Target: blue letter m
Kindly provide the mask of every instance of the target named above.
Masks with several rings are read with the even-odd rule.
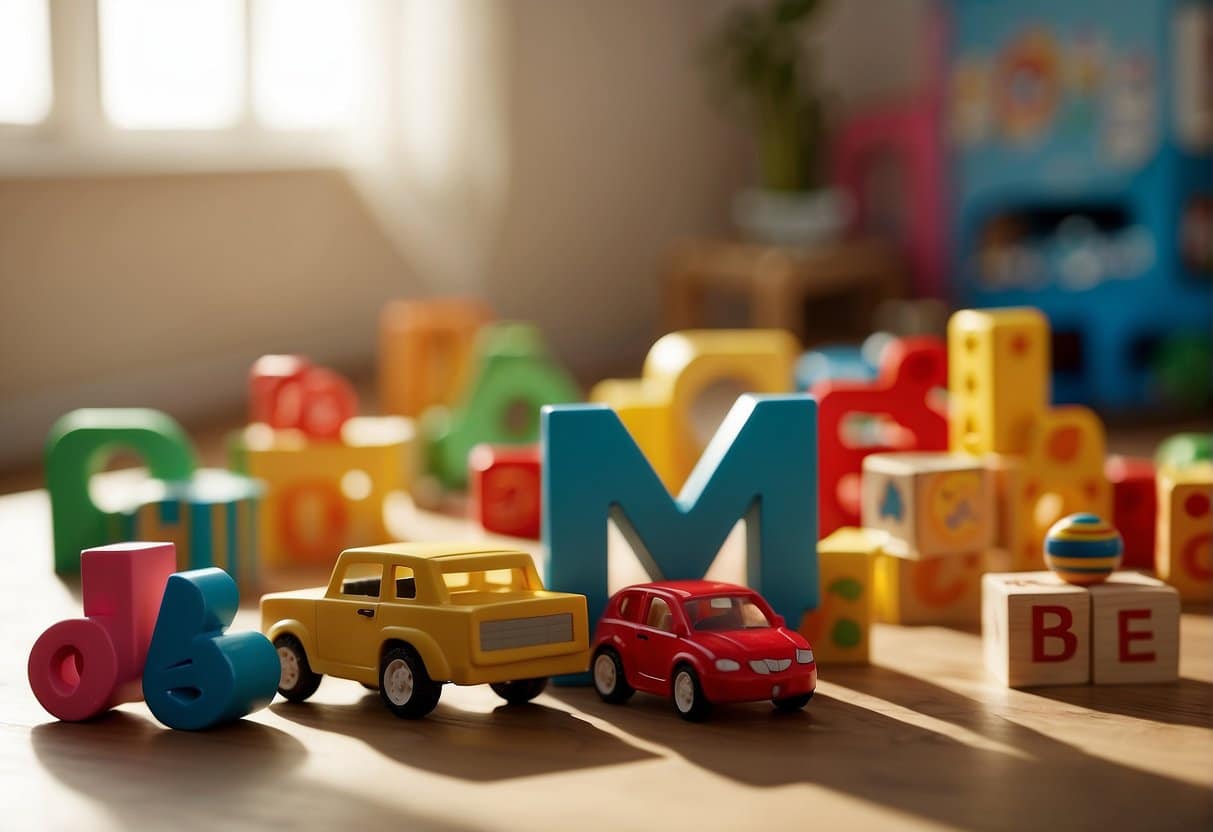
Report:
[[[747,583],[762,594],[793,629],[799,626],[802,614],[818,606],[816,402],[807,395],[745,395],[739,398],[704,452],[677,499],[673,499],[612,409],[603,405],[556,405],[542,411],[543,537],[548,556],[548,580],[553,589],[586,594],[592,627],[607,601],[607,519],[614,519],[653,580],[702,578],[737,520],[746,519]]]

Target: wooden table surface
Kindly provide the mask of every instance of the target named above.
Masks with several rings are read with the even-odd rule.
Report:
[[[1184,614],[1180,682],[1164,685],[1006,690],[984,676],[978,634],[943,628],[877,627],[872,667],[823,669],[818,695],[804,713],[778,714],[763,704],[723,708],[705,725],[685,724],[664,701],[639,695],[626,706],[604,706],[589,688],[551,688],[531,706],[506,707],[485,687],[447,688],[435,713],[420,722],[392,718],[374,694],[343,680],[327,679],[309,704],[280,702],[228,727],[197,734],[161,728],[142,704],[129,704],[90,724],[54,722],[36,703],[24,678],[28,649],[41,630],[60,618],[79,615],[78,585],[52,576],[48,501],[41,491],[0,497],[0,556],[7,572],[0,596],[4,659],[0,667],[0,829],[142,829],[347,828],[381,829],[839,829],[1209,829],[1213,821],[1213,621],[1206,614]],[[235,626],[256,627],[255,598],[248,597]],[[465,531],[460,520],[431,520],[438,533]],[[415,528],[421,513],[396,513],[397,525]]]

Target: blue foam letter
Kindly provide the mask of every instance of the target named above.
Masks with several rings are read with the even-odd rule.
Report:
[[[143,678],[144,699],[155,718],[174,729],[197,730],[238,718],[271,702],[280,679],[280,661],[272,644],[260,632],[223,633],[233,620],[238,606],[238,591],[234,580],[220,568],[207,568],[174,574],[169,577],[147,655]]]
[[[806,395],[745,395],[739,398],[704,452],[676,500],[668,492],[613,410],[603,405],[553,405],[542,411],[543,537],[548,556],[548,579],[553,589],[586,594],[592,624],[607,601],[607,518],[614,519],[653,579],[702,578],[737,520],[746,518],[747,580],[794,629],[818,602],[817,541],[817,450],[816,401]]]

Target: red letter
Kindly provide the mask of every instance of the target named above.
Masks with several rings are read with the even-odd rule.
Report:
[[[1136,653],[1130,652],[1130,640],[1151,640],[1154,634],[1152,630],[1142,631],[1129,631],[1129,621],[1136,619],[1150,620],[1151,614],[1150,609],[1137,609],[1133,610],[1119,610],[1118,615],[1118,628],[1119,662],[1152,662],[1157,657],[1153,651]]]
[[[1073,623],[1073,614],[1069,608],[1062,606],[1032,606],[1032,662],[1059,662],[1068,660],[1074,656],[1078,647],[1077,638],[1071,631]],[[1048,636],[1062,639],[1063,647],[1059,653],[1049,654],[1045,652],[1045,640]],[[1045,626],[1044,619],[1047,614],[1057,615],[1059,622],[1050,628]]]

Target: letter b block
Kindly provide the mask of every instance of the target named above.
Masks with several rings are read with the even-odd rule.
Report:
[[[1087,683],[1090,679],[1091,594],[1085,589],[1067,584],[1051,572],[993,573],[984,575],[982,587],[982,633],[986,665],[990,672],[1010,687],[1022,687]]]
[[[238,608],[238,592],[234,579],[218,568],[209,568],[174,574],[168,579],[143,673],[143,694],[149,708],[158,720],[174,729],[198,730],[241,717],[270,703],[277,688],[281,669],[277,652],[267,638],[258,632],[225,633]]]

